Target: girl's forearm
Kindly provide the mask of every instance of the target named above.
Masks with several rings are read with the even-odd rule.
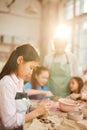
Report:
[[[36,116],[37,112],[36,110],[32,111],[30,113],[26,114],[25,118],[25,122],[26,122],[30,121],[38,116],[37,114]]]
[[[26,114],[25,118],[25,122],[31,121],[33,119],[40,116],[45,114],[47,111],[45,106],[40,106],[38,107],[34,110],[27,114]]]
[[[40,90],[29,89],[25,91],[28,95],[36,95],[40,94],[45,96],[46,95],[46,91]]]

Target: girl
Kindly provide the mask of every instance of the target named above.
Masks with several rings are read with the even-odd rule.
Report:
[[[31,78],[31,83],[27,83],[24,88],[28,94],[29,95],[39,95],[48,96],[52,96],[52,94],[49,90],[48,92],[48,87],[44,85],[47,83],[49,76],[49,72],[48,68],[47,68],[43,66],[37,66],[33,71]],[[39,96],[33,96],[33,98],[38,98],[41,96],[37,97]]]
[[[83,87],[84,83],[82,79],[79,77],[72,77],[70,81],[70,85],[69,85],[71,93],[70,97],[74,99],[80,98],[81,96],[81,91]]]
[[[69,85],[71,92],[72,93],[80,93],[84,84],[82,79],[79,77],[72,77],[70,81],[70,87]]]
[[[2,130],[6,129],[13,130],[20,130],[24,129],[22,127],[24,123],[24,121],[28,121],[38,116],[42,115],[46,113],[46,109],[45,106],[40,106],[38,107],[33,111],[29,113],[28,112],[29,106],[30,108],[30,103],[28,99],[28,104],[23,109],[18,103],[19,100],[18,99],[16,104],[16,98],[17,93],[23,92],[23,79],[24,81],[26,77],[32,70],[32,68],[39,58],[39,57],[36,51],[31,45],[27,44],[24,45],[20,46],[13,51],[4,67],[1,72],[0,75],[0,129]],[[20,102],[19,102],[20,104],[22,103]],[[23,99],[22,101],[24,101]],[[27,111],[27,115],[26,113]]]

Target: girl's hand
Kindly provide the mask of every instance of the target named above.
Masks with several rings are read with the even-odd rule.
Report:
[[[74,93],[70,95],[70,98],[74,100],[75,100],[81,97],[81,94],[77,93],[79,94]]]
[[[50,100],[47,104],[49,110],[57,110],[59,107],[59,103],[57,102],[51,101]]]
[[[36,117],[46,114],[48,111],[48,107],[45,103],[45,105],[41,105],[36,108]]]
[[[25,120],[27,122],[35,118],[43,115],[47,113],[48,109],[46,105],[41,105],[39,106],[34,110],[27,114],[26,113]]]
[[[47,91],[45,96],[48,96],[49,97],[54,95],[49,91]]]
[[[59,103],[57,102],[52,101],[49,99],[44,99],[42,100],[37,104],[42,105],[44,104],[45,105],[47,110],[57,110],[55,109],[59,108]]]

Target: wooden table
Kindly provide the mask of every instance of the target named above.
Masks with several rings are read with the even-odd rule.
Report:
[[[64,112],[62,112],[59,110],[55,111],[48,111],[48,112],[45,116],[41,117],[38,119],[39,118],[34,119],[30,122],[29,123],[25,123],[24,126],[23,130],[87,130],[87,119],[84,119],[83,122],[71,120],[67,118],[69,117],[67,116],[68,114]],[[37,105],[37,101],[32,101],[32,103],[35,107]]]

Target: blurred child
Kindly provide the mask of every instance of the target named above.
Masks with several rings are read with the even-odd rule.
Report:
[[[81,97],[81,91],[83,87],[84,83],[82,79],[83,78],[77,77],[72,77],[70,81],[70,85],[69,85],[71,92],[71,93],[70,97],[74,99],[77,99]]]
[[[39,95],[48,96],[52,96],[52,93],[49,91],[47,86],[46,85],[47,82],[49,77],[49,72],[48,68],[47,68],[43,66],[37,66],[33,71],[33,72],[31,76],[31,82],[26,84],[25,83],[24,89],[28,94],[28,95],[32,96],[31,95]],[[37,96],[34,97],[36,98]]]

